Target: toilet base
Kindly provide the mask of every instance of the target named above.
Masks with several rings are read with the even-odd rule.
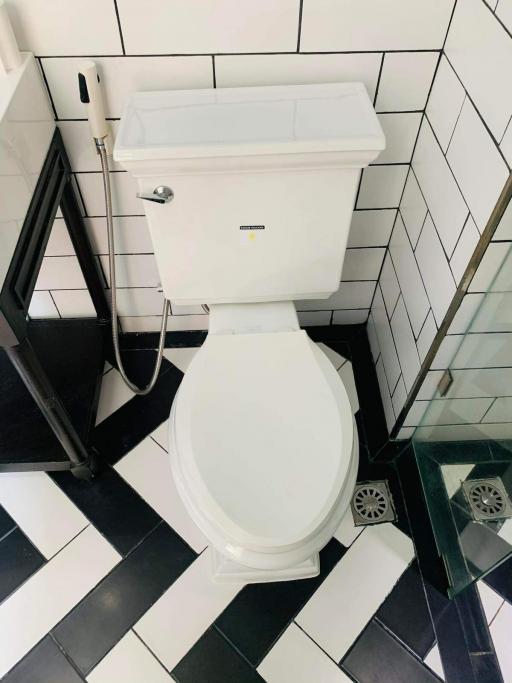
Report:
[[[316,553],[299,564],[287,568],[279,569],[262,569],[252,568],[235,562],[227,558],[210,546],[206,551],[209,553],[212,570],[212,577],[215,582],[222,583],[258,583],[295,580],[314,577],[318,575],[320,571],[319,553]]]

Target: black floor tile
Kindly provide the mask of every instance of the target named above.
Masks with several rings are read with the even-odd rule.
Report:
[[[427,655],[436,640],[421,577],[415,560],[403,574],[376,614],[377,619],[382,623],[400,640],[405,644],[422,659]]]
[[[380,625],[373,619],[366,628],[354,646],[342,662],[342,666],[358,683],[437,683],[440,679],[396,640]]]
[[[19,528],[16,528],[0,541],[0,601],[4,600],[12,592],[45,563],[45,559],[37,549],[32,544]]]
[[[512,558],[510,558],[494,569],[486,576],[484,580],[489,586],[510,603],[512,603]]]
[[[270,648],[301,608],[326,577],[344,553],[344,547],[333,538],[320,554],[321,562],[321,573],[317,578],[294,581],[256,584],[249,585],[240,592],[216,621],[216,626],[244,657],[256,667]]]
[[[5,510],[1,505],[0,507],[0,540],[16,526],[15,522]]]
[[[164,421],[169,417],[172,402],[183,376],[182,372],[169,362],[165,360],[165,370],[162,371],[154,388],[147,396],[135,396],[97,426],[92,434],[92,443],[104,461],[113,464],[131,450]],[[149,352],[139,352],[145,354]]]
[[[86,675],[165,591],[197,556],[168,525],[162,522],[146,539],[84,598],[57,626],[53,632],[56,639],[80,671]]]
[[[238,654],[214,628],[209,628],[179,663],[172,672],[173,678],[179,683],[264,683],[264,679]]]
[[[32,649],[26,657],[22,660],[2,679],[2,683],[83,683],[85,679],[79,675],[60,650],[50,636],[46,636],[39,644]]]
[[[68,472],[55,472],[50,475],[59,486],[92,523],[124,557],[162,520],[155,511],[134,491],[117,472],[109,467],[105,467],[101,473],[90,482],[78,479]]]

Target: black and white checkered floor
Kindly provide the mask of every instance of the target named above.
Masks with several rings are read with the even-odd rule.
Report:
[[[432,683],[444,678],[423,585],[416,568],[413,546],[402,521],[355,529],[349,511],[336,534],[321,553],[321,575],[316,579],[251,586],[214,584],[210,581],[205,539],[183,508],[171,478],[167,450],[167,415],[181,377],[197,348],[166,349],[166,362],[155,393],[145,398],[133,397],[115,369],[109,368],[104,377],[95,438],[99,449],[111,462],[93,483],[75,480],[69,473],[21,473],[0,475],[0,638],[0,678],[7,683],[163,683],[173,680],[183,683],[331,683]],[[505,681],[512,681],[512,605],[483,582],[478,587]],[[329,356],[344,379],[355,413],[360,409],[351,364],[329,348]],[[143,373],[152,363],[154,352],[141,350],[130,359],[131,374]]]

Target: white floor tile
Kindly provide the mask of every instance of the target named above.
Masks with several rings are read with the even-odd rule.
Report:
[[[332,683],[351,683],[348,677],[296,624],[292,622],[258,667],[258,671],[267,683]]]
[[[244,584],[232,583],[214,583],[211,577],[211,557],[206,550],[193,563],[172,585],[135,625],[134,630],[155,654],[168,670],[172,670],[241,589]]]
[[[354,415],[359,409],[359,404],[357,391],[351,362],[347,361],[339,370],[338,373],[344,384]]]
[[[163,667],[134,633],[130,630],[88,675],[86,679],[88,683],[114,683],[118,681],[124,683],[170,683],[171,679]]]
[[[5,472],[0,477],[0,503],[7,511],[42,554],[48,559],[54,555],[88,525],[88,520],[48,476],[45,472],[25,472],[13,473]]]
[[[158,426],[150,435],[164,450],[169,451],[169,422],[170,421],[166,420]]]
[[[342,560],[332,571],[298,615],[296,621],[334,660],[339,661],[345,654],[391,590],[414,556],[413,544],[408,537],[390,523],[368,527],[349,549]]]
[[[9,670],[79,602],[120,560],[120,556],[94,528],[90,526],[83,531],[58,554],[31,577],[15,592],[0,605],[0,677]]]
[[[339,370],[347,361],[347,359],[337,353],[324,343],[320,342],[317,345],[327,356],[336,370]]]
[[[175,485],[171,470],[169,454],[149,436],[114,465],[117,471],[196,552],[203,550],[207,544],[206,539],[190,517],[182,502]]]
[[[97,425],[118,409],[136,395],[126,386],[126,385],[117,369],[113,368],[110,372],[103,376],[97,413],[96,422]]]
[[[504,681],[508,682],[512,680],[512,649],[511,645],[512,623],[512,605],[508,603],[504,603],[490,626],[490,631],[498,659]]]
[[[478,581],[477,587],[488,624],[493,620],[501,606],[503,605],[504,601],[502,597],[491,588],[483,581]]]
[[[200,347],[188,347],[184,348],[168,348],[164,350],[164,357],[172,363],[183,372],[186,372],[191,361],[196,354]]]
[[[334,536],[343,546],[348,547],[351,545],[364,530],[363,526],[355,527],[351,509],[349,508],[346,512],[339,526],[334,535]]]
[[[425,658],[424,661],[426,665],[444,681],[444,672],[441,661],[439,650],[436,644],[434,646]]]

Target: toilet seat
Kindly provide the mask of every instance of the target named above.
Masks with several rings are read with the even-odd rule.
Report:
[[[304,331],[246,334],[210,334],[189,367],[174,401],[170,423],[171,464],[178,489],[192,517],[220,553],[241,564],[263,569],[277,569],[301,562],[319,550],[331,537],[345,512],[355,479],[357,464],[357,439],[350,405],[343,383],[323,352],[309,340]]]

